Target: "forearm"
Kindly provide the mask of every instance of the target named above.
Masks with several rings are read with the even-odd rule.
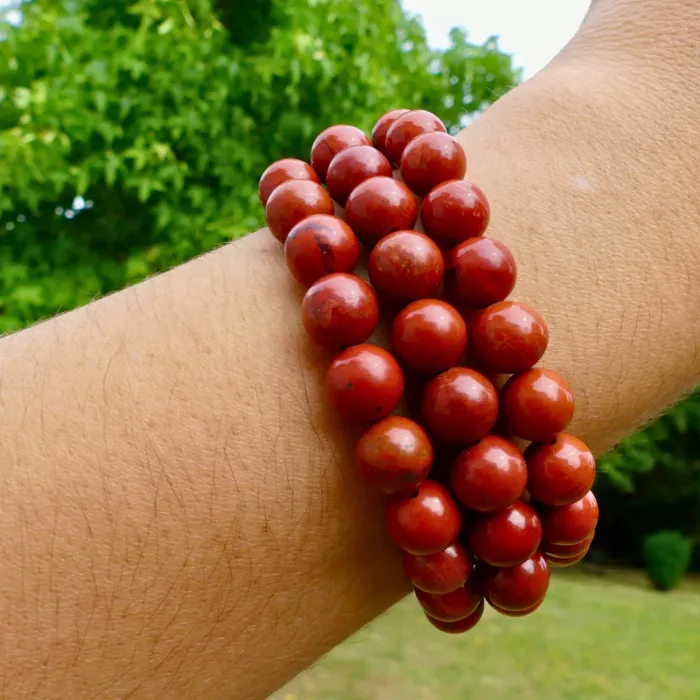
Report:
[[[406,591],[394,549],[383,535],[381,507],[354,477],[350,457],[351,436],[326,409],[321,392],[324,361],[305,340],[298,315],[300,290],[289,281],[277,242],[263,232],[93,305],[7,339],[0,344],[3,467],[0,473],[0,687],[8,697],[260,699],[335,643],[383,610]],[[469,175],[486,189],[495,213],[489,234],[507,241],[519,259],[520,279],[514,295],[535,305],[548,320],[552,339],[545,363],[570,377],[579,401],[575,431],[601,451],[694,383],[700,370],[696,310],[700,305],[700,247],[695,243],[700,206],[694,195],[692,147],[699,139],[677,101],[646,103],[657,90],[628,73],[632,91],[609,79],[606,64],[565,60],[502,100],[462,136],[469,158]]]

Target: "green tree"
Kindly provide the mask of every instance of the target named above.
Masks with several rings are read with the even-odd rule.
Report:
[[[481,46],[470,44],[462,31],[453,31],[451,47],[444,52],[429,49],[421,23],[405,15],[397,2],[368,0],[264,0],[249,3],[203,0],[38,0],[23,4],[23,20],[17,27],[4,26],[5,41],[0,41],[0,262],[0,331],[10,330],[124,286],[258,227],[263,215],[256,198],[256,179],[269,162],[282,156],[305,157],[316,133],[332,123],[348,121],[368,130],[382,112],[399,105],[436,111],[453,128],[505,92],[518,78],[509,56],[500,52],[494,39]]]

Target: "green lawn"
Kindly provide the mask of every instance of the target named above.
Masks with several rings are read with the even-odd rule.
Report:
[[[405,601],[342,645],[311,670],[294,681],[288,688],[272,697],[276,700],[510,700],[700,700],[700,592],[691,586],[670,594],[660,594],[630,581],[566,574],[555,577],[546,604],[530,618],[508,619],[488,610],[477,629],[462,636],[445,635],[429,627],[413,600]]]

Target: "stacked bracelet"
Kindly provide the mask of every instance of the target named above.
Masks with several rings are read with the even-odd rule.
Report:
[[[577,564],[589,550],[599,515],[592,489],[596,462],[587,446],[565,431],[575,408],[569,384],[555,372],[535,367],[548,347],[548,325],[533,308],[507,299],[515,285],[517,264],[504,243],[483,236],[490,219],[489,203],[481,189],[464,180],[467,157],[436,116],[424,110],[393,110],[379,119],[370,139],[359,129],[343,124],[322,131],[312,146],[311,165],[291,158],[270,165],[260,180],[259,192],[271,233],[282,242],[289,271],[308,289],[302,304],[302,322],[312,341],[335,353],[324,382],[329,401],[341,417],[367,427],[356,445],[355,460],[359,474],[373,487],[387,494],[386,527],[401,550],[404,568],[432,625],[449,633],[465,632],[481,619],[485,601],[505,616],[525,616],[541,606],[549,585],[549,568]],[[391,351],[367,342],[379,324],[380,302],[394,314],[390,337]],[[416,417],[394,415],[404,397],[407,375],[414,379],[421,396]],[[359,260],[361,244],[369,250],[369,282],[352,274]],[[449,455],[451,446],[456,452],[448,460],[435,457],[436,448]],[[345,209],[345,220],[334,215],[335,202]],[[424,233],[415,231],[419,213]],[[504,383],[495,381],[502,375],[512,375]],[[520,441],[531,443],[521,452]],[[402,180],[392,177],[398,167]]]

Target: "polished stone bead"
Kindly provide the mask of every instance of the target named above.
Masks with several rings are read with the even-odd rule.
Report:
[[[280,185],[290,180],[309,180],[320,184],[320,181],[314,169],[308,164],[301,160],[288,158],[277,161],[268,167],[260,178],[258,191],[260,200],[263,206],[266,206],[268,200],[274,190]]]
[[[467,161],[463,148],[453,137],[446,133],[440,132],[433,132],[418,136],[407,145],[401,157],[400,168],[402,178],[405,184],[418,196],[424,197],[434,188],[445,181],[463,178],[466,172]]]
[[[337,412],[345,419],[358,422],[372,422],[384,418],[395,410],[402,398],[404,389],[404,380],[403,373],[398,363],[391,354],[382,348],[369,344],[352,346],[335,357],[328,370],[325,384],[327,393],[331,403]]]
[[[411,111],[407,109],[395,109],[386,113],[378,119],[372,131],[372,142],[375,148],[376,148],[386,155],[386,136],[389,129],[399,117]]]
[[[353,146],[342,151],[333,158],[327,172],[326,181],[329,192],[335,201],[344,207],[349,196],[355,188],[363,182],[373,177],[392,177],[392,168],[385,156],[374,147],[366,145],[360,146]]]
[[[358,441],[355,452],[355,463],[358,471],[368,484],[388,494],[414,492],[417,486],[427,478],[433,461],[433,449],[429,438],[423,429],[415,422],[407,418],[399,416],[388,416],[368,429]]]
[[[391,328],[391,346],[397,357],[413,370],[424,373],[435,374],[454,366],[463,355],[467,342],[467,327],[461,315],[450,305],[442,301],[434,299],[424,299],[408,304],[396,317]]]
[[[540,552],[536,552],[533,556],[518,565],[502,568],[486,568],[481,575],[484,594],[488,602],[498,609],[507,611],[520,612],[529,610],[543,601],[547,592],[550,581],[550,573],[544,556]]]
[[[389,534],[400,548],[412,554],[422,555],[431,554],[441,551],[455,541],[461,528],[461,515],[458,507],[447,490],[437,482],[428,480],[422,483],[417,489],[415,494],[410,496],[393,496],[388,499],[386,513],[386,526]]]
[[[473,555],[458,541],[454,541],[450,546],[436,553],[425,555],[416,555],[406,552],[402,552],[402,560],[405,573],[416,588],[429,593],[442,594],[455,590],[463,586],[471,576],[474,565]]]
[[[425,110],[413,110],[398,117],[393,123],[386,134],[385,143],[385,152],[390,161],[395,167],[399,167],[404,150],[412,140],[423,134],[434,132],[446,132],[446,128],[440,119],[432,113]]]
[[[416,588],[414,594],[425,611],[431,617],[446,622],[454,622],[465,618],[475,611],[483,600],[483,596],[480,588],[475,579],[470,579],[461,587],[445,594],[435,594],[426,592]]]
[[[337,273],[321,278],[310,287],[303,300],[301,311],[304,328],[314,342],[328,349],[335,350],[365,342],[376,329],[379,318],[379,308],[376,296],[370,285],[354,275],[342,273]]]
[[[329,167],[334,157],[346,148],[362,145],[371,145],[369,138],[359,129],[353,126],[340,124],[332,126],[326,129],[319,134],[312,145],[311,154],[311,165],[321,179],[325,179]]]
[[[573,545],[585,541],[592,536],[598,523],[599,510],[597,501],[593,493],[589,492],[581,499],[572,504],[547,508],[543,509],[541,513],[543,529],[543,538],[545,542],[557,545]]]
[[[342,220],[334,216],[324,215],[315,215],[305,218],[292,229],[285,242],[284,252],[288,268],[295,279],[304,285],[309,286],[325,275],[333,273],[349,273],[353,271],[359,259],[359,242],[349,226]]]
[[[266,209],[266,221],[271,232],[280,242],[284,243],[289,233],[300,221],[314,214],[321,214],[332,215],[334,211],[333,202],[328,192],[319,184],[310,180],[288,180],[274,189],[267,202]]]

